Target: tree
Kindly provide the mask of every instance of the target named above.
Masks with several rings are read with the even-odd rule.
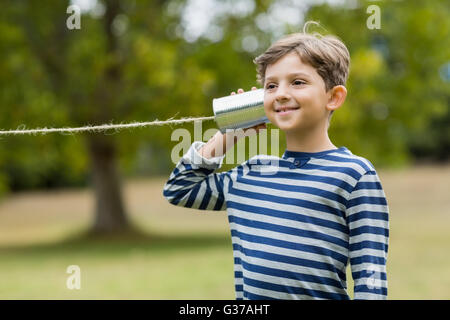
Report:
[[[25,113],[36,108],[35,97],[48,96],[48,117],[39,117],[46,120],[52,119],[50,115],[63,114],[56,124],[62,126],[78,126],[88,124],[101,124],[111,121],[124,121],[141,116],[147,118],[169,114],[166,101],[171,94],[174,71],[180,63],[175,59],[177,42],[166,40],[164,24],[161,19],[165,1],[154,1],[146,4],[127,1],[112,0],[98,3],[104,11],[95,17],[86,12],[81,19],[81,29],[69,30],[66,26],[68,1],[60,1],[55,4],[11,1],[5,4],[4,10],[5,22],[1,31],[2,43],[17,48],[4,53],[7,59],[5,66],[6,76],[2,79],[8,94],[3,97],[3,102],[7,102],[6,111],[15,115],[18,105]],[[93,232],[120,232],[130,228],[122,196],[118,158],[118,143],[135,145],[137,138],[128,136],[123,142],[115,135],[100,133],[89,133],[84,135],[96,200],[96,216]],[[36,96],[21,98],[15,96],[8,100],[17,85],[22,86],[24,92],[32,91]],[[36,76],[25,71],[24,65],[29,65]],[[35,120],[27,122],[30,126],[39,122]],[[24,146],[34,144],[21,140]],[[8,85],[8,77],[12,77],[12,85]],[[14,60],[19,61],[19,66],[14,66]],[[199,76],[195,74],[190,77],[195,80]],[[187,102],[199,96],[194,94]],[[64,139],[58,136],[55,141]]]
[[[349,146],[352,151],[370,159],[378,166],[406,164],[414,156],[433,153],[444,159],[448,156],[448,116],[449,86],[438,73],[450,59],[449,47],[441,44],[449,37],[448,6],[440,1],[379,2],[381,17],[381,29],[370,29],[366,27],[368,1],[344,2],[337,5],[308,3],[289,0],[222,1],[210,0],[218,15],[208,9],[206,16],[213,17],[204,32],[196,37],[189,35],[186,24],[187,0],[153,1],[98,0],[96,8],[83,12],[80,29],[69,30],[66,25],[68,1],[44,2],[6,0],[0,11],[0,103],[2,107],[1,127],[8,128],[24,124],[28,127],[93,125],[111,122],[144,121],[174,117],[212,115],[211,100],[240,87],[248,89],[256,84],[256,72],[252,60],[284,33],[301,31],[304,20],[318,20],[330,32],[342,38],[349,48],[352,58],[347,102],[333,116],[330,133],[335,143]],[[74,136],[10,137],[2,139],[0,145],[0,190],[81,185],[87,181],[86,171],[89,167],[96,197],[96,220],[93,230],[99,232],[115,232],[128,229],[130,224],[122,197],[121,182],[124,168],[133,168],[137,150],[154,150],[144,159],[156,167],[151,173],[166,173],[173,168],[170,157],[172,127],[158,127],[135,133],[124,131],[120,134],[88,133],[81,140]],[[204,123],[203,129],[215,127],[215,122]],[[302,22],[301,13],[307,13]],[[284,140],[279,146],[282,153]]]
[[[409,163],[420,153],[427,153],[429,157],[438,158],[445,148],[445,143],[436,146],[436,142],[449,138],[445,128],[449,110],[449,83],[439,76],[439,69],[450,60],[450,46],[442,46],[442,40],[449,37],[450,25],[445,17],[449,15],[450,6],[440,1],[415,1],[401,2],[389,1],[374,3],[367,1],[358,1],[354,7],[332,7],[327,4],[311,7],[306,18],[321,21],[330,32],[341,37],[348,47],[352,58],[348,84],[349,94],[345,105],[334,116],[330,130],[340,143],[347,143],[352,146],[352,151],[366,156],[380,166],[403,165]],[[370,29],[366,27],[366,21],[369,17],[365,9],[374,4],[380,7],[381,21],[381,29]],[[440,126],[433,125],[439,119]]]
[[[58,6],[52,6],[34,3],[22,4],[24,13],[22,21],[28,42],[40,63],[48,74],[50,83],[54,90],[57,100],[68,108],[68,112],[71,123],[78,125],[88,122],[96,124],[103,123],[118,113],[117,96],[120,88],[123,69],[119,56],[118,42],[113,32],[113,22],[121,12],[120,1],[114,0],[105,2],[105,13],[98,26],[91,26],[99,28],[98,33],[102,46],[95,47],[91,45],[86,51],[74,49],[93,39],[81,39],[72,31],[64,27],[67,16],[62,15],[69,3],[60,1]],[[92,176],[96,201],[96,218],[93,228],[93,232],[114,232],[126,230],[130,227],[126,218],[116,161],[117,153],[116,147],[113,137],[97,134],[87,134],[85,138],[91,164]],[[107,62],[100,66],[98,59],[105,59]],[[86,67],[94,68],[87,71]],[[84,28],[90,28],[88,23]]]

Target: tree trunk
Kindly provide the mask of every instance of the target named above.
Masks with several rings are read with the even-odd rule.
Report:
[[[118,172],[117,163],[117,152],[112,138],[107,136],[99,135],[88,135],[88,150],[91,162],[91,169],[93,186],[95,191],[96,205],[95,221],[93,227],[92,233],[109,233],[125,231],[129,229],[129,223],[126,217],[121,190],[120,176]]]
[[[119,233],[128,230],[130,226],[126,216],[122,195],[120,177],[117,165],[117,153],[114,137],[101,134],[93,134],[87,136],[91,163],[92,181],[95,192],[96,200],[96,208],[95,221],[93,226],[92,233],[96,234],[103,233]],[[120,65],[117,60],[113,60],[106,69],[94,96],[94,100],[98,108],[93,115],[94,122],[102,123],[114,117],[114,104],[118,91],[115,89],[119,86],[121,77],[121,70]],[[118,51],[117,40],[112,31],[112,25],[115,17],[121,12],[119,0],[105,1],[106,9],[104,20],[104,30],[107,42],[107,50],[108,54],[115,56]]]

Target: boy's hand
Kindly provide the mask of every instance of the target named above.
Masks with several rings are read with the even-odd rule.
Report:
[[[257,134],[259,130],[267,128],[265,123],[262,123],[249,128],[245,129],[241,131],[240,130],[229,132],[223,134],[219,131],[201,148],[198,150],[199,154],[208,159],[212,157],[222,156],[224,154],[232,147],[236,144],[238,140],[245,137],[250,136]],[[245,92],[241,88],[237,90],[237,95]],[[236,92],[231,92],[231,95],[235,95]],[[256,87],[252,87],[252,90],[256,90]]]

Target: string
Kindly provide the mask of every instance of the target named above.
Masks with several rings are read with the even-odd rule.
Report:
[[[213,120],[216,117],[211,116],[209,117],[204,117],[194,118],[190,117],[178,119],[171,118],[167,120],[162,121],[156,120],[149,122],[135,122],[124,124],[105,124],[93,126],[89,125],[81,127],[67,128],[47,128],[25,129],[24,125],[19,126],[16,130],[6,130],[0,131],[0,136],[13,135],[40,134],[55,133],[63,133],[70,134],[84,132],[98,132],[110,130],[114,129],[118,130],[128,128],[134,128],[152,126],[160,126],[168,124],[179,124],[188,122]]]

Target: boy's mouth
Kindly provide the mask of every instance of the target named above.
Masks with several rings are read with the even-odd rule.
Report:
[[[294,107],[282,106],[277,108],[274,110],[278,113],[282,114],[286,114],[298,109],[300,108],[298,107]]]

